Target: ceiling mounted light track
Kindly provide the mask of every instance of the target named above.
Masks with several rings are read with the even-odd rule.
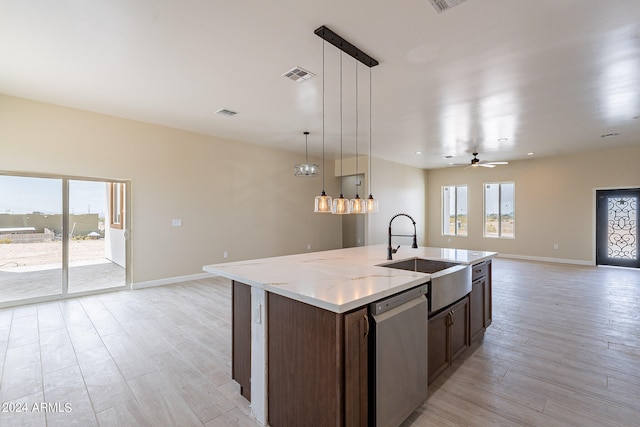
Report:
[[[339,49],[371,68],[379,64],[379,62],[352,44],[325,26],[323,25],[315,30],[314,33],[323,39],[332,44]]]

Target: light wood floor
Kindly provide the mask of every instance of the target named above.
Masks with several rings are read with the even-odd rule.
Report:
[[[209,279],[134,291],[126,291],[0,310],[0,401],[5,411],[27,403],[27,412],[0,412],[0,425],[78,426],[256,426],[249,416],[249,403],[238,394],[238,387],[230,378],[230,283],[222,279]],[[449,374],[439,378],[430,388],[430,398],[402,426],[478,425],[601,426],[640,426],[640,271],[573,266],[495,259],[493,271],[494,317],[483,343],[471,349]],[[33,412],[33,403],[59,404],[60,411]],[[72,411],[64,413],[64,404],[68,403]],[[299,426],[313,425],[301,420]]]

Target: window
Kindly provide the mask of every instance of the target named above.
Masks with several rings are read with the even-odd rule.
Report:
[[[467,185],[462,186],[442,186],[442,235],[467,236]]]
[[[484,184],[484,237],[514,238],[514,214],[515,210],[514,201],[515,185],[512,181],[502,183],[488,183]]]
[[[110,228],[123,229],[123,222],[124,214],[123,210],[124,202],[124,183],[110,183]]]

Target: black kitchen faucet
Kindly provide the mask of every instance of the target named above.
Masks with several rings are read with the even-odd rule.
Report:
[[[400,245],[394,249],[392,247],[392,236],[413,237],[412,248],[418,248],[417,243],[416,222],[412,217],[407,214],[403,213],[395,214],[391,219],[389,223],[388,230],[388,239],[387,256],[387,260],[392,260],[392,254],[394,254],[399,250]],[[402,235],[404,234],[394,235],[392,233],[392,223],[394,219],[399,216],[404,216],[408,218],[412,221],[413,225],[414,231],[413,235]]]

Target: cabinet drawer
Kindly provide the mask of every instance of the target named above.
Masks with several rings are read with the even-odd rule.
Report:
[[[479,263],[472,266],[472,282],[476,281],[476,280],[487,276],[488,273],[489,263],[488,261],[484,261],[486,262]]]

